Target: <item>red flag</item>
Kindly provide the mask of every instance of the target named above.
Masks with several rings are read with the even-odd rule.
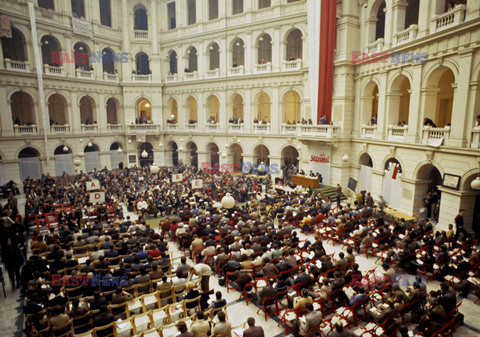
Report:
[[[392,175],[392,179],[396,180],[395,179],[397,178],[397,173],[398,175],[399,168],[397,164],[393,164],[394,166]]]

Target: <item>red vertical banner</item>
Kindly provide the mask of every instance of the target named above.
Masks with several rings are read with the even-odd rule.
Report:
[[[320,40],[319,43],[319,72],[318,95],[317,118],[317,125],[320,119],[325,114],[328,123],[331,121],[332,95],[333,86],[334,54],[335,44],[336,22],[336,0],[321,0]]]

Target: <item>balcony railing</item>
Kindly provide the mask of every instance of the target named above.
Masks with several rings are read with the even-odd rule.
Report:
[[[300,59],[296,59],[298,60],[287,61],[283,61],[283,68],[285,71],[300,70],[301,68],[302,60]]]
[[[128,125],[128,131],[132,132],[136,131],[149,132],[155,132],[159,131],[159,125],[157,124],[130,124],[132,125]]]
[[[384,39],[383,38],[379,38],[374,42],[368,45],[366,49],[366,51],[370,56],[372,53],[376,53],[379,52],[383,50],[384,43]]]
[[[5,66],[7,70],[17,71],[24,72],[30,72],[29,63],[26,61],[17,61],[6,58],[5,61]]]
[[[431,23],[431,32],[437,32],[457,25],[463,22],[465,17],[465,5],[456,5],[453,10],[447,12],[442,14],[433,16]]]
[[[37,133],[37,127],[35,124],[29,125],[16,125],[15,123],[14,128],[14,133],[20,135],[36,135]]]
[[[135,30],[134,33],[135,39],[148,39],[148,31],[139,30]]]
[[[78,78],[93,79],[94,77],[94,72],[91,70],[86,70],[76,69],[76,77]]]
[[[472,130],[471,139],[471,148],[478,149],[480,148],[480,127],[476,127]]]
[[[185,124],[185,129],[186,131],[195,132],[198,130],[198,124]]]
[[[178,75],[176,74],[170,74],[166,76],[166,81],[167,83],[176,82],[178,81]]]
[[[282,124],[281,129],[282,134],[299,135],[300,133],[300,126],[302,125],[292,124]]]
[[[430,145],[436,147],[438,147],[442,145],[447,145],[450,132],[450,127],[440,128],[424,127],[423,129],[422,142],[424,144]]]
[[[132,81],[135,82],[151,82],[152,76],[151,74],[146,75],[142,75],[132,74]]]
[[[410,25],[408,28],[402,31],[395,34],[394,37],[394,41],[395,45],[397,45],[408,42],[413,41],[416,37],[418,29],[418,25]]]
[[[238,133],[243,133],[244,131],[244,124],[238,124],[230,123],[229,122],[228,127],[229,132]]]
[[[272,66],[271,62],[270,62],[263,64],[259,64],[255,65],[255,72],[258,73],[264,73],[271,72],[272,68]]]
[[[232,67],[231,67],[229,71],[230,75],[235,76],[240,75],[244,75],[245,71],[245,69],[243,65],[242,66]]]
[[[63,66],[54,66],[46,64],[44,64],[44,74],[48,75],[61,76],[65,76],[65,71]]]
[[[119,77],[118,74],[115,74],[103,73],[103,79],[106,81],[118,82],[119,81]]]
[[[271,124],[254,124],[253,127],[253,132],[256,134],[261,134],[270,133],[271,126],[269,125]]]
[[[178,125],[176,124],[167,124],[167,131],[176,131],[178,129]]]
[[[362,128],[362,138],[368,138],[373,139],[375,136],[375,134],[377,126],[375,125],[363,125]]]
[[[336,137],[339,127],[338,125],[302,125],[300,129],[301,131],[301,135],[304,136],[310,136],[328,138],[332,138]]]
[[[389,126],[388,129],[388,140],[391,141],[404,142],[407,134],[408,128],[407,126]]]
[[[107,124],[107,129],[112,132],[115,132],[122,131],[122,125],[120,124]]]
[[[54,125],[50,126],[50,132],[53,134],[63,134],[70,133],[70,128],[69,124],[64,124],[66,125]]]
[[[198,79],[198,72],[196,71],[192,72],[190,72],[184,73],[184,79],[185,81],[194,80]]]
[[[82,132],[86,132],[93,133],[98,131],[98,125],[96,124],[92,124],[86,125],[82,124],[81,127]]]
[[[206,74],[206,78],[216,78],[220,77],[220,69],[217,68],[217,69],[207,71]]]
[[[206,131],[209,132],[218,132],[220,129],[220,125],[218,124],[207,124],[206,127]]]

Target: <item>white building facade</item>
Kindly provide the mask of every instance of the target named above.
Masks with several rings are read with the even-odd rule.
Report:
[[[179,161],[200,166],[215,163],[227,168],[263,162],[279,168],[286,159],[296,160],[305,171],[319,168],[314,158],[324,158],[322,172],[328,184],[340,182],[346,192],[349,178],[357,180],[357,190],[366,189],[376,196],[383,195],[392,206],[408,214],[417,214],[429,189],[438,185],[441,192],[440,223],[443,227],[452,222],[459,209],[465,208],[467,225],[480,213],[480,199],[469,183],[479,175],[480,128],[475,127],[476,117],[480,112],[479,71],[480,5],[478,1],[456,1],[456,6],[449,10],[447,1],[353,0],[337,1],[337,26],[331,125],[317,125],[317,111],[313,112],[309,71],[315,60],[309,56],[311,37],[307,13],[310,3],[305,0],[77,0],[33,0],[37,41],[33,42],[28,0],[1,1],[1,11],[11,22],[12,38],[2,38],[0,69],[1,174],[3,179],[20,181],[28,176],[36,177],[44,173],[55,175],[97,169],[148,164],[171,165]],[[425,117],[434,122],[435,126],[424,127]],[[40,56],[38,68],[35,56],[36,46]],[[38,72],[44,81],[39,90]]]

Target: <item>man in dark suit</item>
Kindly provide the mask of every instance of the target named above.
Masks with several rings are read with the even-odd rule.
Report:
[[[269,279],[266,287],[262,288],[259,289],[257,294],[256,294],[258,299],[258,303],[260,306],[262,305],[265,298],[275,296],[277,293],[277,289],[273,287],[274,282],[273,279]]]
[[[306,321],[301,321],[299,325],[299,329],[295,329],[295,336],[316,336],[316,331],[309,333],[311,329],[317,326],[321,323],[322,319],[322,313],[319,311],[315,311],[312,303],[306,303],[305,308],[307,312],[304,317]]]
[[[94,327],[101,327],[109,324],[113,322],[114,322],[115,318],[114,315],[108,313],[108,311],[107,306],[103,305],[100,308],[100,315],[96,316],[93,323]],[[113,327],[110,331],[110,329],[104,331],[98,332],[97,331],[97,336],[105,336],[111,334],[112,331],[113,333]]]
[[[243,333],[243,337],[265,337],[263,329],[261,326],[255,326],[255,320],[253,317],[249,317],[247,321],[249,328],[244,331]]]

